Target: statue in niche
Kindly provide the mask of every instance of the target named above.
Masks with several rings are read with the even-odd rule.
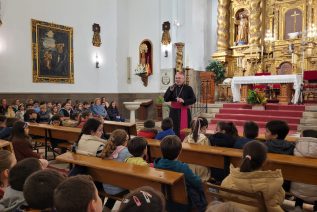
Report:
[[[249,25],[248,14],[246,10],[244,9],[242,9],[238,11],[235,18],[236,18],[235,23],[236,27],[236,37],[235,44],[238,45],[244,45],[248,44]]]
[[[135,70],[135,74],[141,77],[142,80],[145,87],[147,86],[148,82],[148,76],[152,75],[152,45],[150,41],[148,40],[143,40],[139,47],[139,63],[136,69]]]

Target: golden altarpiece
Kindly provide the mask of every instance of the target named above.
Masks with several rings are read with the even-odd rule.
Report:
[[[212,57],[225,63],[228,77],[237,76],[247,76],[254,75],[261,72],[269,72],[272,74],[300,74],[304,70],[317,70],[316,26],[317,24],[317,0],[218,0],[218,29],[217,51]]]

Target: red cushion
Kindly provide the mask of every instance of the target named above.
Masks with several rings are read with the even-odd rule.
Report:
[[[317,80],[317,70],[313,70],[309,71],[304,71],[304,78],[303,76],[304,80]]]

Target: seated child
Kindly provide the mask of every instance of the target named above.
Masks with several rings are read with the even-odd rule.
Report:
[[[155,122],[152,120],[148,120],[144,122],[144,128],[140,129],[138,133],[137,134],[138,136],[151,139],[154,139],[158,132],[156,128],[155,130]]]
[[[205,133],[208,126],[208,121],[204,118],[199,116],[197,120],[193,120],[192,125],[192,133],[187,136],[184,140],[183,143],[188,143],[192,144],[205,145],[209,146],[209,142],[208,138],[203,134]],[[192,170],[194,174],[198,175],[201,178],[202,182],[207,182],[210,178],[211,174],[210,173],[210,169],[207,167],[202,166],[193,164],[189,164],[190,169]]]
[[[115,101],[113,101],[109,104],[111,105],[107,108],[107,112],[111,121],[115,121],[124,122],[125,120],[120,114]]]
[[[79,175],[74,177],[70,177],[60,184],[58,186],[55,190],[54,195],[54,204],[57,212],[62,212],[102,212],[102,201],[98,195],[98,191],[91,177],[86,175]]]
[[[209,137],[210,145],[215,146],[233,148],[235,142],[238,135],[237,130],[235,126],[232,122],[223,122],[221,121],[217,123],[215,134],[214,134]],[[229,173],[229,164],[225,164],[225,165],[224,169],[218,168],[211,168],[212,177],[213,177],[216,182],[216,183],[220,183]]]
[[[7,126],[7,117],[3,115],[0,115],[0,139],[8,139],[9,135],[10,136],[12,129],[12,128]]]
[[[102,139],[101,138],[101,137],[103,133],[103,123],[96,119],[90,118],[85,124],[82,129],[81,135],[77,145],[76,153],[88,155],[93,156],[100,157],[105,145],[106,145],[106,141]]]
[[[40,159],[40,160],[42,164],[45,169],[48,165],[48,161],[44,159],[42,159],[42,155],[34,152],[31,143],[31,138],[28,134],[29,130],[28,128],[28,124],[22,121],[16,121],[13,126],[11,135],[9,140],[13,142],[12,143],[17,161],[20,161],[26,158],[30,157]]]
[[[127,163],[145,166],[149,166],[149,165],[144,159],[144,157],[147,153],[147,141],[142,137],[135,137],[128,141],[128,145],[127,145],[129,153],[133,155],[132,156],[127,158],[125,161]]]
[[[131,157],[131,155],[128,150],[126,146],[129,138],[127,133],[124,130],[118,129],[112,132],[110,137],[103,150],[101,157],[104,159],[108,159],[123,162],[129,157]],[[107,184],[103,184],[103,187],[106,193],[107,193],[114,196],[121,196],[128,193],[128,191],[122,188]],[[115,199],[108,198],[108,199],[105,205],[106,208],[111,210],[113,207],[116,201]]]
[[[6,188],[9,186],[8,179],[9,175],[9,171],[16,163],[17,162],[14,154],[7,150],[0,150],[0,198],[1,200],[3,196]]]
[[[219,121],[221,122],[218,122],[216,127],[215,134],[211,135],[209,138],[210,144],[213,146],[227,147],[231,148],[234,146],[235,142],[236,139],[238,135],[237,130],[235,126],[232,122],[225,122]]]
[[[34,109],[29,109],[25,112],[24,117],[24,121],[27,122],[33,123],[37,123],[37,118],[38,114],[36,113]]]
[[[7,108],[7,112],[5,114],[6,117],[9,118],[15,118],[15,113],[14,109],[10,104]]]
[[[205,211],[207,204],[204,194],[202,183],[201,179],[196,175],[192,171],[186,163],[182,163],[178,158],[182,148],[182,144],[180,138],[175,135],[165,136],[160,145],[161,150],[163,158],[157,158],[154,162],[154,167],[156,168],[168,170],[177,172],[184,173],[185,181],[187,189],[189,202],[190,202],[189,208],[194,207],[200,211]],[[182,210],[178,207],[175,203],[168,203],[168,207],[169,207],[168,211],[178,211]],[[184,207],[183,210],[189,209],[187,205],[186,209]]]
[[[163,212],[165,211],[165,198],[161,192],[155,190],[151,187],[147,186],[143,186],[132,191],[127,195],[124,198],[120,206],[119,211],[120,212],[136,212],[140,211]]]
[[[165,137],[169,135],[175,135],[175,132],[173,130],[173,122],[171,118],[164,118],[162,122],[161,127],[163,131],[160,131],[155,137],[155,139],[160,140],[161,140]]]
[[[266,144],[268,148],[268,152],[273,153],[283,154],[292,155],[295,147],[294,143],[288,142],[285,139],[289,131],[289,128],[286,122],[278,120],[275,120],[267,122],[266,126],[266,130],[265,134]]]
[[[40,123],[49,123],[51,117],[51,113],[47,110],[47,108],[46,104],[42,104],[41,106],[40,104],[40,111],[37,116],[37,122]]]
[[[75,112],[71,113],[71,114],[69,119],[63,119],[62,121],[62,125],[66,127],[77,127],[79,123],[80,114],[78,112]]]
[[[39,160],[38,160],[34,158],[28,158],[21,161],[20,161],[14,166],[10,169],[9,174],[9,185],[10,185],[6,190],[5,192],[2,200],[0,200],[0,211],[14,211],[26,204],[23,193],[23,189],[26,179],[33,173],[37,171],[42,170],[42,166]]]
[[[275,120],[267,122],[266,126],[266,130],[265,134],[266,144],[268,148],[268,152],[273,153],[291,155],[293,155],[295,144],[284,140],[287,135],[289,131],[289,128],[286,122],[278,120]],[[291,182],[286,180],[284,181],[283,187],[285,191],[289,192],[291,184]]]
[[[300,138],[296,144],[294,151],[294,155],[296,156],[305,157],[317,158],[317,131],[315,130],[304,130],[302,133],[302,137]],[[307,184],[302,183],[292,182],[290,191],[296,198],[296,202],[295,206],[303,207],[303,203],[306,202],[310,204],[314,204],[314,211],[317,211],[317,185],[313,185]]]
[[[248,121],[250,122],[245,122],[244,127],[244,137],[238,137],[234,145],[234,148],[243,149],[243,146],[247,143],[251,141],[256,139],[258,136],[259,129],[258,125],[254,122],[252,121]]]
[[[79,119],[78,123],[77,128],[83,128],[84,124],[89,120],[87,119],[93,118],[92,112],[91,112],[87,110],[85,111],[83,111],[80,116]]]
[[[263,194],[267,209],[267,211],[283,211],[281,207],[284,200],[285,193],[282,187],[283,181],[281,170],[270,171],[263,171],[261,170],[266,160],[267,156],[267,147],[262,143],[258,141],[251,141],[246,144],[243,149],[243,159],[240,168],[234,168],[231,164],[230,170],[230,174],[222,182],[221,186],[233,189],[250,192],[255,192],[259,191]],[[257,209],[251,206],[246,205],[232,202],[236,208],[241,208],[247,211],[258,211]],[[225,193],[229,196],[231,194]]]
[[[42,210],[48,210],[53,211],[54,206],[53,203],[53,197],[55,188],[61,183],[65,180],[65,176],[54,170],[47,169],[45,170],[41,170],[36,172],[29,176],[25,182],[23,190],[24,197],[29,209]]]

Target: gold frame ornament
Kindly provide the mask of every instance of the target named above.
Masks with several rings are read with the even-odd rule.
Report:
[[[49,23],[37,20],[32,19],[32,50],[33,72],[33,83],[63,83],[74,84],[74,75],[73,52],[73,28],[52,23]]]

